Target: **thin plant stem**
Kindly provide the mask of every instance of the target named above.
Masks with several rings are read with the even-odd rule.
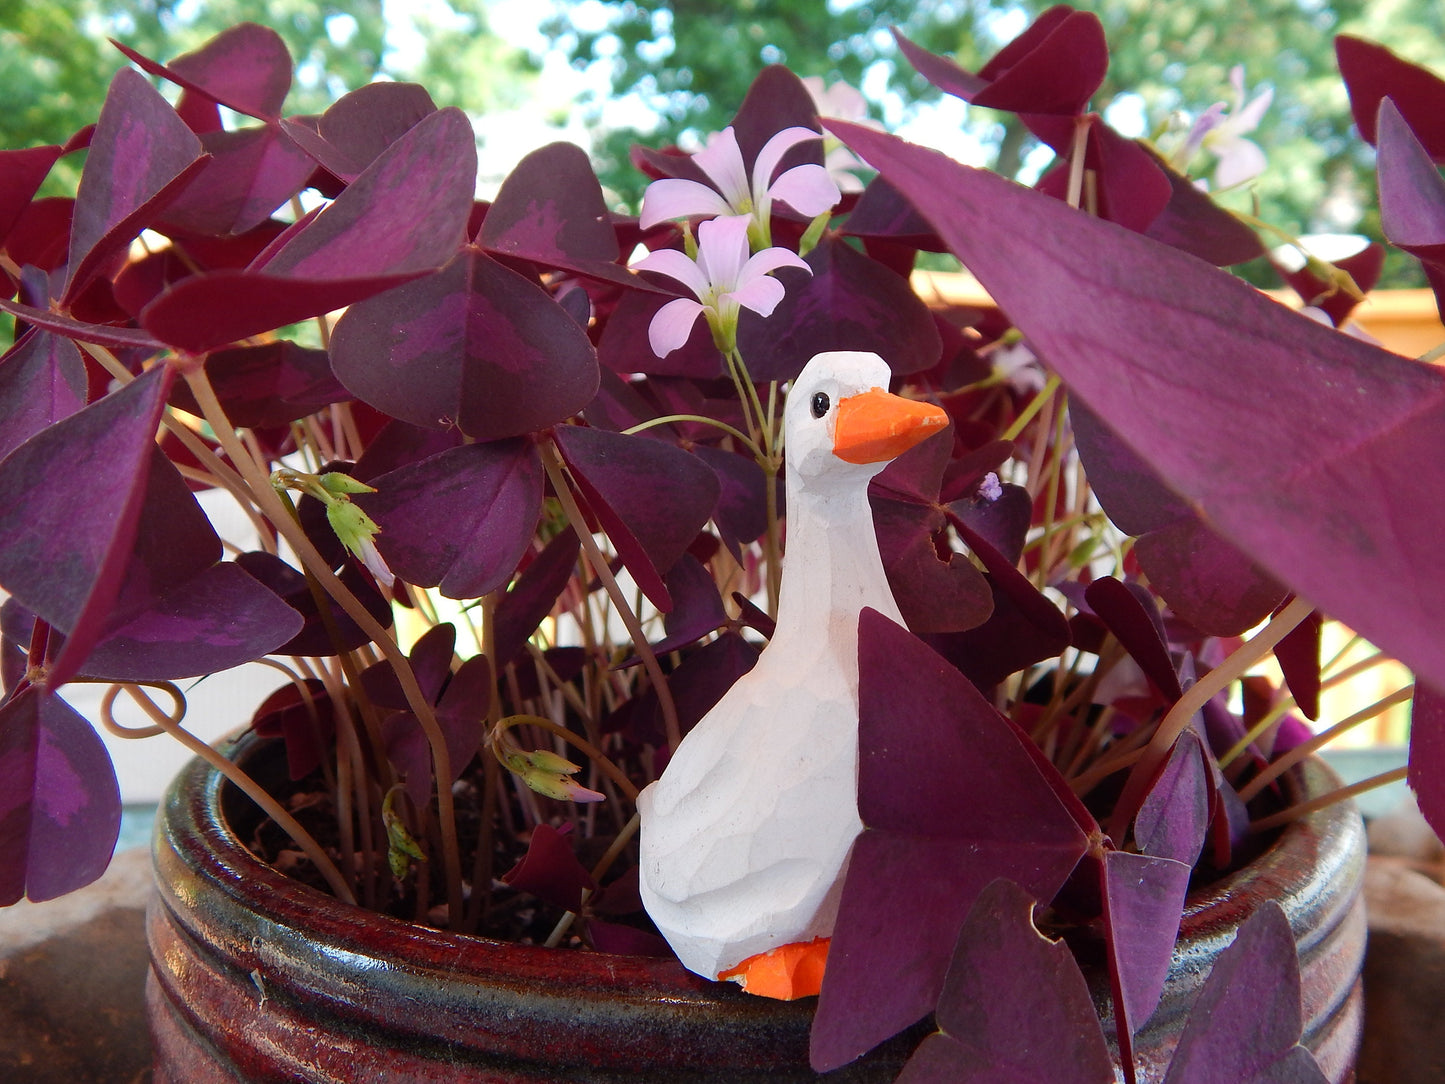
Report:
[[[1062,384],[1061,380],[1056,374],[1048,373],[1044,386],[1024,408],[1000,437],[1004,440],[1016,440],[1026,427],[1051,399]]]
[[[173,720],[142,692],[136,683],[119,683],[138,705],[151,717],[155,724],[193,753],[203,759],[252,800],[301,848],[336,895],[345,902],[353,905],[357,902],[346,879],[313,837],[284,807],[241,768]]]
[[[591,877],[594,883],[598,882],[616,859],[625,849],[640,828],[640,815],[634,814],[590,872]],[[576,919],[577,912],[568,911],[560,919],[546,942],[548,947],[556,947]],[[580,902],[585,905],[589,892],[584,888]]]
[[[1284,696],[1238,741],[1218,761],[1221,768],[1227,768],[1267,731],[1287,712],[1297,705],[1294,696]],[[1324,679],[1320,683],[1320,692],[1328,690],[1384,662],[1392,661],[1391,657],[1383,652],[1377,652]],[[1343,654],[1343,650],[1321,669],[1327,669],[1339,661]],[[1350,643],[1356,642],[1360,638],[1354,637]]]
[[[1414,685],[1397,690],[1351,715],[1283,754],[1272,762],[1239,791],[1239,796],[1246,803],[1277,778],[1340,735],[1352,728],[1377,716],[1395,705],[1409,700],[1414,694]]]
[[[1257,634],[1230,654],[1221,664],[1201,677],[1171,708],[1161,721],[1139,759],[1132,768],[1109,823],[1109,835],[1117,841],[1123,838],[1157,771],[1192,718],[1210,700],[1268,654],[1274,646],[1313,612],[1312,604],[1297,596]]]
[[[674,414],[654,418],[623,430],[624,435],[634,435],[662,425],[677,422],[689,422],[708,425],[728,434],[743,443],[756,460],[761,460],[763,452],[755,441],[737,428],[719,420],[700,415],[686,414]]]
[[[1293,806],[1250,823],[1249,830],[1256,833],[1284,825],[1309,814],[1360,794],[1407,778],[1409,767],[1405,765],[1335,790],[1312,800]]]
[[[260,462],[252,457],[231,426],[200,363],[181,366],[181,371],[223,449],[229,455],[249,487],[254,501],[329,595],[379,648],[391,663],[398,682],[429,743],[438,781],[451,779],[450,756],[431,703],[422,692],[407,660],[392,636],[338,578],[288,512]],[[443,850],[443,868],[448,890],[449,915],[461,916],[463,899],[454,802],[449,785],[437,786],[438,813]]]
[[[559,452],[549,441],[540,445],[541,457],[557,498],[562,505],[595,573],[602,582],[633,642],[634,647],[652,681],[663,717],[664,728],[670,747],[675,749],[682,739],[675,704],[660,666],[635,613],[628,604],[606,561],[587,527],[586,521],[572,493]]]

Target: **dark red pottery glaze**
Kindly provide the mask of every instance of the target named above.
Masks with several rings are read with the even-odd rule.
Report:
[[[156,1084],[212,1082],[489,1082],[801,1081],[817,1079],[806,1063],[813,1000],[777,1004],[692,975],[675,962],[524,946],[450,934],[353,908],[290,880],[250,854],[229,825],[256,817],[248,802],[199,760],[178,776],[159,815],[154,848],[157,889],[148,920],[151,962],[146,1001],[154,1042]],[[1266,894],[1282,900],[1302,945],[1309,1036],[1333,1082],[1344,1080],[1360,1027],[1359,974],[1365,931],[1357,893],[1365,848],[1358,815],[1349,807],[1316,815],[1289,829],[1257,863],[1193,898],[1167,998],[1189,999],[1235,927]],[[917,1035],[894,1042],[825,1079],[842,1082],[893,1080]],[[1172,1047],[1178,1024],[1150,1026],[1144,1040]],[[1306,770],[1306,790],[1329,789],[1322,767]],[[244,741],[234,751],[243,757],[266,750]],[[1158,1020],[1171,1023],[1167,1005]]]

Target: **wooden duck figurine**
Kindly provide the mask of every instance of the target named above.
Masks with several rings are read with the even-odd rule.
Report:
[[[851,845],[861,829],[856,797],[858,714],[857,627],[864,606],[902,622],[883,571],[866,489],[888,461],[948,424],[942,409],[889,394],[890,369],[876,353],[830,352],[815,355],[792,385],[785,408],[787,546],[775,633],[751,671],[739,679],[680,743],[662,775],[639,795],[642,898],[647,911],[687,968],[709,978],[734,978],[751,992],[786,999],[818,992]]]

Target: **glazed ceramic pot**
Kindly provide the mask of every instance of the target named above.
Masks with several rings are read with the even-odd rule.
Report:
[[[234,1081],[338,1082],[749,1081],[812,1081],[806,1058],[813,1000],[785,1004],[750,997],[731,985],[707,982],[670,961],[515,945],[443,932],[354,908],[295,882],[259,860],[240,842],[255,808],[199,760],[177,778],[159,815],[153,851],[158,889],[147,919],[152,968],[146,993],[158,1084]],[[1300,938],[1311,1039],[1336,1082],[1352,1056],[1359,1019],[1358,977],[1365,928],[1357,899],[1364,838],[1357,815],[1348,807],[1300,821],[1253,865],[1192,899],[1167,999],[1187,1001],[1234,928],[1266,893],[1282,900]],[[827,1081],[891,1081],[919,1036],[905,1036],[827,1077]],[[234,750],[259,777],[269,750],[244,741]],[[1305,775],[1305,787],[1328,786],[1318,767]],[[1158,1033],[1172,1047],[1167,1026]]]

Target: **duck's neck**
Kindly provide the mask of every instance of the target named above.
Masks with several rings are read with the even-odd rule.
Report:
[[[869,606],[902,623],[883,571],[866,485],[835,485],[821,492],[803,487],[790,478],[787,495],[787,532],[777,624],[772,643],[792,644],[799,657],[808,655],[808,645],[832,647],[856,666],[856,640],[859,612]]]

